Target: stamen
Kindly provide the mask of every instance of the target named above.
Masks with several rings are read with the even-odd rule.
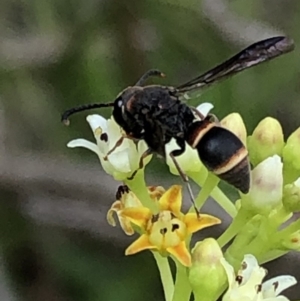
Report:
[[[172,228],[171,231],[173,232],[178,229],[179,229],[179,225],[177,224],[172,224]]]
[[[237,275],[235,281],[236,279],[236,281],[240,286],[243,280],[243,277],[239,275]]]
[[[277,281],[273,283],[274,289],[274,291],[276,291],[279,285],[279,282]]]
[[[116,200],[121,200],[121,199],[123,195],[123,194],[128,193],[129,193],[130,190],[129,189],[127,185],[122,185],[118,187],[116,194]]]
[[[256,286],[256,292],[259,293],[262,291],[262,285],[260,284]]]
[[[167,233],[167,228],[162,228],[161,230],[160,228],[160,232],[163,236],[164,235]]]
[[[100,140],[106,142],[108,142],[108,137],[107,133],[102,133],[100,136]]]

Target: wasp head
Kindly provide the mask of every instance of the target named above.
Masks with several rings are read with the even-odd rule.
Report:
[[[137,100],[141,99],[141,95],[143,91],[142,87],[133,86],[135,87],[129,87],[124,90],[119,94],[114,102],[113,111],[113,116],[115,120],[123,129],[128,135],[132,137],[137,139],[141,139],[143,131],[144,131],[142,122],[140,122],[139,117],[139,112],[138,107]]]

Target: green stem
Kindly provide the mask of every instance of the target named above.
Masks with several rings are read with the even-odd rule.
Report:
[[[276,213],[271,216],[274,226],[276,229],[285,222],[289,220],[289,219],[292,215],[293,214],[289,211],[282,205],[276,212]]]
[[[258,260],[262,260],[266,261],[268,259],[266,256],[267,253],[277,249],[281,247],[281,242],[287,235],[292,233],[293,227],[289,228],[292,224],[283,230],[278,233],[278,228],[289,218],[290,214],[283,206],[273,214],[267,217],[263,217],[258,234],[254,240],[247,246],[247,251],[252,254],[256,256]],[[295,229],[300,230],[300,225],[299,223],[295,225]]]
[[[242,257],[245,253],[249,253],[248,250],[248,246],[251,242],[257,235],[260,224],[259,220],[251,219],[238,233],[235,237],[233,241],[227,249],[225,253],[225,257],[231,265],[235,267],[236,268],[240,266],[240,263],[242,259]]]
[[[207,190],[206,195],[209,189],[210,188],[211,190],[208,195],[210,194],[217,203],[232,217],[236,217],[237,211],[233,203],[228,198],[221,190],[217,185],[218,183],[217,179],[219,179],[212,175],[211,174],[211,178],[210,177],[209,179],[208,173],[202,173],[190,173],[188,174],[193,180],[195,182],[200,186],[204,188],[206,184],[212,178],[215,178],[216,181],[212,180],[210,184],[208,185],[213,186],[215,183],[215,187],[211,188],[212,187],[208,187]],[[205,195],[203,195],[202,194],[201,198],[204,199],[203,201],[200,200],[200,202],[206,202],[205,201]],[[201,191],[198,196],[200,198]],[[204,192],[201,193],[203,194],[204,194],[205,190]]]
[[[259,262],[263,255],[270,251],[272,247],[272,237],[276,236],[276,231],[269,222],[269,217],[263,216],[261,216],[260,225],[257,225],[258,230],[255,235],[255,232],[252,232],[252,235],[253,239],[250,241],[242,245],[238,246],[236,254],[244,253],[248,253],[253,255],[257,258]],[[239,236],[243,235],[243,233],[242,233],[237,236]],[[234,241],[233,245],[236,242]],[[251,226],[251,221],[250,224]]]
[[[194,301],[214,301],[219,300],[217,296],[218,294],[216,294],[206,293],[204,290],[203,292],[199,292],[195,293],[194,291]],[[224,288],[221,290],[223,291],[226,289]],[[221,294],[221,293],[219,294],[220,296]]]
[[[134,179],[130,180],[125,180],[124,182],[136,195],[143,205],[144,206],[150,209],[153,214],[157,214],[158,212],[158,204],[151,199],[148,192],[144,177],[144,171],[142,170],[135,175]]]
[[[204,204],[213,190],[218,184],[220,180],[214,175],[210,173],[208,173],[207,177],[202,186],[202,188],[199,193],[195,200],[196,207],[200,210],[201,210],[201,208]]]
[[[157,252],[152,252],[156,261],[160,274],[162,284],[166,301],[172,301],[172,300],[174,293],[174,283],[169,263],[167,257],[163,257]]]
[[[177,267],[175,286],[174,295],[172,301],[189,301],[190,299],[191,291],[191,287],[188,278],[187,273],[187,269],[179,263],[176,260],[176,269]]]
[[[292,223],[288,226],[282,230],[277,234],[278,238],[277,236],[278,239],[286,237],[294,233],[295,232],[300,230],[300,219],[298,219],[298,220]]]
[[[237,214],[237,210],[235,206],[230,200],[222,191],[219,187],[215,187],[211,193],[211,195],[216,202],[232,217],[235,217]]]
[[[281,253],[285,254],[280,251],[282,237],[278,231],[279,226],[285,222],[289,218],[290,213],[286,211],[284,207],[283,207],[267,216],[257,216],[254,218],[243,227],[242,231],[239,232],[234,241],[227,250],[226,253],[230,254],[232,258],[236,258],[239,254],[243,253],[247,253],[252,254],[258,259],[259,263],[271,261],[273,257],[274,258],[279,257]]]
[[[262,258],[257,258],[260,264],[263,264],[274,260],[283,256],[289,252],[290,251],[275,250],[271,250],[266,254],[260,257]]]
[[[231,224],[229,226],[225,231],[217,240],[221,248],[229,242],[243,227],[252,217],[253,215],[246,210],[242,207],[241,207],[236,216],[233,220]]]

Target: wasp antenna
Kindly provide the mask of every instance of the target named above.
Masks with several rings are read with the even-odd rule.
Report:
[[[70,124],[69,117],[74,114],[79,112],[93,109],[106,107],[110,107],[114,106],[114,102],[110,103],[98,104],[100,103],[92,104],[83,105],[67,110],[62,114],[61,121],[67,126]]]
[[[70,120],[68,119],[62,119],[62,123],[63,122],[65,126],[69,126],[70,124]]]
[[[163,78],[167,76],[159,70],[157,69],[151,69],[147,71],[138,81],[135,85],[137,86],[141,86],[145,83],[148,78],[154,76],[158,77],[162,77]]]

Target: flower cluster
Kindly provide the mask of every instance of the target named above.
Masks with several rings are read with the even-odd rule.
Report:
[[[250,253],[254,255],[261,262],[266,262],[281,256],[291,250],[299,250],[299,241],[294,237],[299,237],[300,221],[292,217],[296,212],[300,210],[300,169],[296,162],[300,160],[296,149],[300,148],[299,129],[292,133],[285,143],[284,136],[280,123],[275,119],[268,117],[259,123],[247,140],[247,146],[249,151],[251,163],[254,167],[252,171],[252,183],[249,193],[245,195],[241,194],[240,199],[236,203],[238,211],[231,225],[218,240],[221,246],[225,244],[234,237],[236,238],[227,250],[228,256],[236,259],[237,263],[242,259],[240,253],[241,247],[243,250],[243,254]],[[285,226],[285,222],[290,220],[289,226]]]
[[[263,278],[266,276],[267,272],[264,268],[260,267],[254,255],[246,254],[240,268],[236,274],[233,268],[225,259],[221,259],[221,262],[226,272],[228,280],[229,288],[223,297],[222,301],[239,301],[241,300],[258,301],[266,300],[271,301],[279,300],[283,301],[288,299],[279,295],[282,291],[297,283],[294,277],[285,275],[276,277],[262,283]]]
[[[127,247],[125,254],[130,255],[149,249],[155,257],[160,272],[166,300],[183,301],[189,300],[192,293],[196,301],[215,301],[223,294],[222,301],[284,301],[289,299],[280,295],[283,291],[297,282],[292,276],[279,276],[262,283],[267,271],[259,265],[284,255],[291,250],[300,251],[300,220],[295,217],[300,208],[300,127],[285,140],[280,123],[275,119],[268,117],[261,121],[249,137],[242,118],[238,113],[233,113],[224,118],[216,125],[228,129],[240,139],[249,152],[249,156],[252,166],[250,191],[246,194],[239,192],[239,197],[234,204],[218,186],[219,178],[209,172],[200,161],[196,151],[187,145],[186,150],[177,160],[183,171],[188,177],[202,188],[194,201],[199,210],[210,195],[232,218],[232,222],[218,239],[208,238],[193,245],[192,234],[204,228],[219,224],[220,219],[211,215],[196,211],[192,207],[188,213],[182,213],[182,186],[174,185],[166,190],[160,186],[147,186],[144,177],[145,166],[150,162],[151,156],[145,157],[142,168],[139,160],[148,147],[143,141],[134,141],[126,137],[120,128],[113,119],[106,120],[97,114],[86,117],[96,139],[96,144],[80,138],[69,142],[68,147],[85,147],[97,154],[104,170],[122,183],[117,192],[115,201],[107,213],[107,220],[110,225],[116,226],[118,221],[125,234],[129,235],[138,234],[138,238]],[[205,117],[214,106],[205,102],[196,109]],[[172,258],[176,264],[176,279],[175,284],[171,273],[168,258]],[[171,173],[179,175],[172,160],[167,156],[166,160]],[[167,154],[179,147],[173,139],[166,147]],[[227,244],[226,251],[221,250]]]

